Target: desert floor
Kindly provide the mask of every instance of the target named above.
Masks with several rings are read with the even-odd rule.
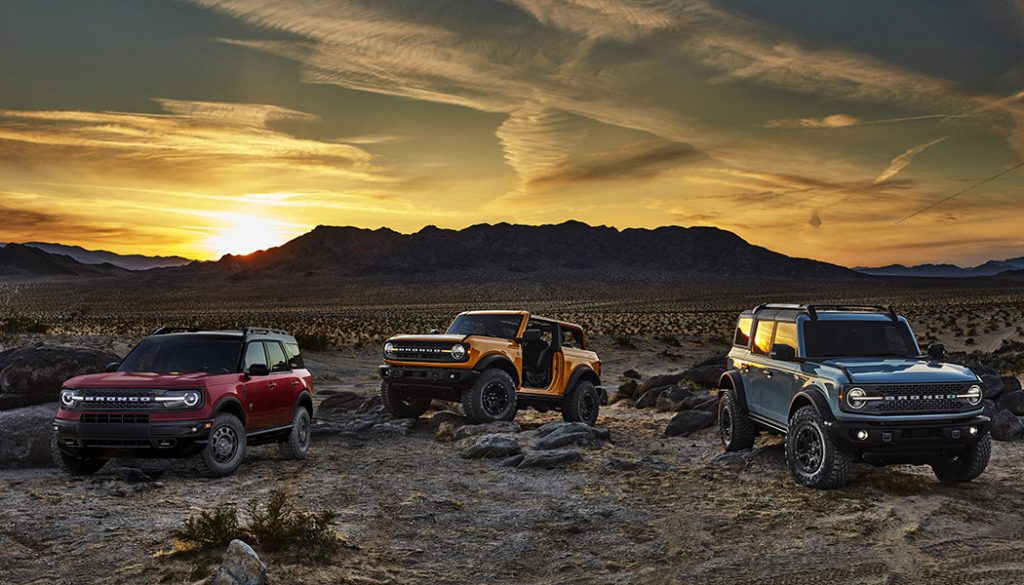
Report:
[[[405,432],[348,433],[317,438],[306,461],[284,461],[273,447],[254,447],[236,475],[215,481],[196,477],[184,462],[138,464],[158,478],[141,482],[131,464],[112,465],[91,479],[69,479],[52,469],[0,470],[0,583],[195,583],[212,575],[220,554],[176,553],[173,534],[195,511],[265,499],[273,489],[286,489],[302,507],[338,511],[337,530],[347,545],[331,556],[312,562],[265,554],[271,583],[857,583],[1024,583],[1024,482],[1024,443],[996,443],[990,468],[977,482],[956,487],[941,486],[926,467],[858,467],[846,488],[824,493],[798,487],[790,478],[779,437],[762,436],[754,450],[724,456],[715,431],[707,430],[685,438],[662,436],[669,415],[619,404],[603,409],[599,424],[611,430],[611,441],[600,448],[584,449],[584,460],[561,468],[524,470],[499,466],[496,461],[462,459],[458,443],[437,441],[430,413]],[[377,350],[311,352],[306,358],[320,389],[375,394]],[[668,347],[650,341],[633,350],[603,348],[606,385],[614,385],[625,368],[635,367],[646,376],[677,371],[722,348]],[[561,418],[558,414],[527,411],[516,419],[527,429]]]

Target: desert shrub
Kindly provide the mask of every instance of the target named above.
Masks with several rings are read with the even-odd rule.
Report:
[[[333,346],[333,339],[328,335],[323,333],[315,332],[313,333],[297,333],[295,336],[298,343],[303,350],[318,351],[327,350]]]
[[[616,348],[623,349],[635,349],[636,347],[631,338],[627,336],[619,335],[613,337],[613,344]]]
[[[289,502],[287,494],[279,489],[270,493],[269,498],[252,500],[245,509],[250,523],[243,525],[234,506],[223,506],[212,511],[202,511],[186,520],[183,529],[175,533],[175,537],[194,550],[206,550],[224,547],[236,538],[244,540],[269,553],[293,552],[302,557],[313,558],[329,554],[338,548],[340,542],[333,528],[333,523],[337,516],[333,511],[310,511],[298,509]]]
[[[175,533],[176,538],[189,544],[198,549],[209,549],[227,546],[231,541],[237,538],[245,539],[246,533],[239,523],[237,512],[234,506],[226,505],[210,511],[203,511],[186,519],[183,529]]]
[[[680,345],[679,341],[677,337],[672,335],[658,335],[653,338],[657,341],[664,343],[668,345],[677,347]]]
[[[44,323],[33,319],[18,317],[11,317],[4,319],[0,319],[0,333],[9,334],[33,333],[40,334],[48,333],[50,327]]]

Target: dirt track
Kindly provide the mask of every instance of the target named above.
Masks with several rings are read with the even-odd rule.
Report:
[[[584,451],[584,461],[557,470],[525,470],[499,467],[494,461],[461,459],[457,444],[435,441],[433,425],[422,419],[406,436],[397,432],[319,438],[306,462],[286,461],[269,446],[253,449],[239,473],[222,480],[199,479],[182,464],[169,465],[157,482],[132,482],[131,468],[113,467],[93,479],[71,480],[52,470],[1,470],[0,583],[193,583],[212,574],[218,556],[172,555],[171,535],[191,512],[229,503],[242,505],[282,487],[306,507],[327,507],[340,512],[337,529],[350,546],[316,565],[268,556],[271,583],[551,583],[994,583],[1024,582],[1024,484],[1020,482],[1024,444],[996,443],[989,471],[974,483],[952,488],[938,485],[928,468],[857,468],[846,489],[821,493],[796,486],[789,477],[778,437],[762,437],[753,451],[725,456],[710,430],[688,438],[662,438],[666,415],[617,406],[606,409],[599,423],[611,429],[612,443]],[[319,387],[371,393],[374,385],[365,368],[375,359],[370,353],[350,356],[339,353],[315,357],[325,378]],[[606,355],[610,367],[646,360],[654,368],[650,353]],[[558,418],[557,414],[521,413],[519,420],[527,429]]]

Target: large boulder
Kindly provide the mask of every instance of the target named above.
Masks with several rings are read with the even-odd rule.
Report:
[[[698,386],[705,388],[717,388],[721,377],[725,370],[725,363],[717,364],[698,366],[685,371],[683,377]]]
[[[235,539],[231,541],[223,558],[220,566],[210,585],[266,585],[266,566],[251,547],[243,541]]]
[[[1019,417],[1006,410],[1001,410],[992,419],[990,430],[993,439],[1004,441],[1014,441],[1020,439],[1024,433],[1024,426]]]
[[[513,421],[496,421],[494,422],[481,424],[465,425],[454,428],[451,433],[451,437],[456,441],[475,436],[502,433],[518,433],[522,430],[520,425]]]
[[[333,419],[343,415],[347,415],[353,412],[367,400],[367,396],[345,391],[341,391],[331,395],[322,401],[316,412],[317,419]]]
[[[683,373],[659,375],[650,377],[646,381],[639,385],[635,395],[642,396],[652,389],[658,389],[677,384],[685,378]]]
[[[1015,391],[1022,390],[1022,384],[1020,379],[1014,376],[1002,376],[1000,379],[1006,391]]]
[[[678,413],[669,422],[665,431],[665,436],[687,436],[696,431],[712,426],[715,422],[717,418],[716,413],[703,410],[692,410]]]
[[[537,429],[538,439],[534,442],[533,447],[544,450],[557,449],[571,445],[588,446],[599,446],[610,438],[610,434],[607,428],[599,427],[593,427],[581,422],[555,422],[543,426]]]
[[[50,443],[54,417],[57,410],[57,403],[44,404],[4,411],[0,411],[0,468],[29,467],[54,467],[50,452]]]
[[[490,434],[479,436],[474,443],[465,449],[462,453],[462,458],[505,458],[519,454],[522,451],[517,438],[514,434]]]
[[[23,407],[57,401],[63,383],[70,378],[84,374],[102,372],[107,364],[121,360],[117,355],[106,351],[45,343],[39,343],[32,346],[11,349],[0,353],[0,410]]]
[[[1024,391],[1003,392],[996,401],[997,410],[1008,411],[1015,415],[1019,416],[1024,415]]]

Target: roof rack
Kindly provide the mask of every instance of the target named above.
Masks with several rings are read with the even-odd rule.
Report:
[[[200,328],[176,326],[166,326],[164,327],[160,327],[149,334],[152,335],[159,335],[175,333],[182,333],[204,331]]]
[[[290,334],[285,331],[263,327],[250,327],[243,328],[243,338],[246,339],[251,335],[276,335],[289,336]]]
[[[767,303],[756,306],[752,311],[756,315],[760,310],[770,309],[793,310],[806,312],[810,316],[812,320],[816,320],[818,311],[839,311],[884,313],[894,321],[898,321],[898,314],[891,306],[871,305],[818,304],[789,304]]]

